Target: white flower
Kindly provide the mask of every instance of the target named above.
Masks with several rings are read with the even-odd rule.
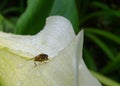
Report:
[[[16,35],[0,32],[0,80],[0,85],[3,86],[78,86],[79,83],[79,86],[101,86],[101,85],[90,73],[86,67],[82,58],[83,35],[83,30],[76,36],[74,32],[71,24],[68,20],[63,17],[59,16],[52,16],[48,18],[47,17],[45,28],[37,34],[32,36],[27,35],[29,36]],[[42,53],[48,54],[47,55],[50,60],[46,63],[37,62],[37,64],[35,67],[34,61],[29,59],[36,57],[35,56]]]

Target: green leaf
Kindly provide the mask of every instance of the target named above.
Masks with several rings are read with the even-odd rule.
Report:
[[[88,68],[93,70],[97,70],[97,67],[94,60],[93,55],[89,52],[91,51],[88,51],[85,47],[84,50],[84,59],[86,64]]]
[[[115,59],[114,55],[111,50],[112,49],[108,49],[110,48],[101,40],[97,37],[90,33],[89,33],[84,34],[88,37],[100,47],[108,57],[110,60],[114,61]]]
[[[92,72],[94,76],[96,76],[97,79],[101,81],[100,82],[104,84],[106,86],[120,86],[120,83],[117,82],[102,75],[96,72],[92,71],[90,72]]]
[[[20,12],[20,8],[14,7],[13,7],[3,10],[2,14],[4,15],[12,12]]]
[[[100,30],[96,28],[85,28],[85,32],[88,32],[96,34],[106,38],[107,39],[111,40],[111,41],[116,43],[119,44],[120,44],[120,37],[116,35],[106,31]]]
[[[6,19],[1,15],[0,16],[0,31],[9,32],[13,32],[14,26],[11,22]]]
[[[115,61],[111,62],[104,67],[101,71],[103,74],[107,74],[117,70],[119,70],[120,66],[119,67],[120,61],[120,53],[119,53],[116,58]]]
[[[60,0],[48,0],[50,1],[42,0],[28,0],[28,6],[26,10],[20,18],[17,23],[15,31],[16,34],[34,34],[40,31],[43,27],[44,26],[46,17],[53,15],[60,15],[65,17],[69,19],[72,23],[74,28],[75,28],[75,32],[78,32],[78,24],[79,20],[78,22],[79,18],[78,20],[77,10],[76,8],[75,1],[73,0],[66,0],[68,1]],[[71,11],[72,9],[72,13]]]
[[[99,8],[101,8],[105,13],[106,11],[106,14],[107,16],[112,15],[113,16],[120,17],[120,11],[119,10],[115,10],[111,9],[105,4],[98,2],[94,2],[93,5]]]
[[[0,14],[0,31],[3,31],[3,18]]]
[[[105,15],[105,12],[101,11],[97,11],[99,12],[96,12],[89,14],[88,15],[83,17],[80,21],[80,25],[84,24],[85,22],[92,18],[98,17],[102,15]]]
[[[110,8],[105,4],[98,2],[93,2],[93,5],[102,9],[108,11],[106,10],[110,10]]]
[[[50,15],[59,15],[63,16],[67,18],[72,22],[74,29],[77,34],[78,30],[78,26],[79,20],[77,12],[76,3],[75,5],[75,0],[55,0],[55,2],[51,11]]]
[[[27,4],[28,4],[26,11],[25,11],[19,19],[17,23],[16,28],[14,32],[14,33],[19,34],[34,34],[38,32],[43,28],[45,21],[45,19],[49,14],[51,10],[54,0],[28,0]]]
[[[79,9],[79,14],[80,20],[81,22],[81,19],[85,17],[87,15],[87,11],[89,8],[88,7],[91,3],[93,1],[89,0],[76,0],[77,3],[76,3]]]

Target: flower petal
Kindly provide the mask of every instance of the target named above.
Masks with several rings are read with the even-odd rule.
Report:
[[[80,82],[79,83],[79,85],[82,86],[102,86],[96,78],[94,77],[93,76],[89,71],[84,62],[82,56],[83,40],[83,31],[84,30],[80,31],[76,38],[78,40],[76,41],[77,43],[76,47],[77,45],[77,49],[76,53],[77,51],[76,59],[77,67],[75,67],[79,69],[77,70],[76,68],[76,74],[77,72],[78,70],[79,72],[77,78],[78,79],[80,80],[77,82],[76,83]]]
[[[2,85],[7,86],[20,86],[18,85],[27,86],[73,86],[74,82],[74,75],[72,62],[74,54],[75,54],[75,47],[76,43],[77,42],[73,41],[71,43],[56,55],[56,58],[54,58],[47,63],[45,64],[39,64],[35,66],[33,60],[27,60],[23,59],[17,54],[12,53],[8,51],[8,47],[7,49],[1,48],[0,51],[0,58],[1,56],[0,63],[5,66],[0,66],[0,74],[4,82],[2,82]],[[12,76],[12,80],[11,78]],[[9,79],[9,83],[8,81]]]
[[[94,77],[93,76],[89,71],[86,66],[82,58],[80,65],[79,63],[79,85],[86,86],[102,86],[98,80]]]
[[[62,17],[58,16],[52,16],[47,19],[46,25],[43,30],[39,33],[33,36],[25,36],[8,34],[0,32],[0,39],[1,59],[3,60],[0,60],[2,64],[6,64],[3,68],[1,65],[2,72],[1,73],[4,80],[7,77],[2,75],[8,74],[10,80],[11,75],[13,75],[12,79],[13,77],[12,83],[7,83],[7,78],[4,82],[4,83],[9,84],[14,84],[11,86],[21,85],[21,82],[23,86],[50,86],[72,86],[76,84],[74,83],[79,83],[79,85],[84,86],[101,86],[99,82],[91,75],[83,61],[82,56],[83,36],[83,31],[80,32],[76,38],[71,24],[69,21]],[[17,55],[22,53],[24,56],[26,52],[27,58],[29,53],[29,56],[35,56],[40,53],[47,53],[52,59],[52,57],[56,57],[58,58],[54,58],[47,63],[46,64],[38,65],[34,69],[34,63],[32,60],[28,61],[24,60],[26,59],[21,59],[21,55]],[[14,52],[14,53],[10,53],[9,51]],[[9,63],[5,63],[6,60]],[[12,64],[12,67],[8,66]],[[78,82],[74,81],[78,79]],[[4,68],[6,68],[5,66],[7,65],[7,69]],[[3,49],[3,48],[7,48],[8,49]],[[15,53],[19,53],[17,54],[13,54]],[[6,72],[3,71],[4,69]],[[34,57],[29,57],[32,58]],[[14,70],[11,69],[13,68]],[[8,71],[11,70],[10,72]]]
[[[51,58],[55,56],[60,51],[66,47],[69,43],[75,36],[75,34],[72,27],[71,23],[66,19],[64,17],[58,16],[52,16],[48,18],[47,18],[45,27],[44,28],[44,29],[37,34],[33,36],[24,36],[20,35],[6,34],[7,33],[0,32],[0,45],[4,46],[5,47],[9,47],[11,49],[16,51],[17,54],[17,50],[19,52],[28,53],[33,56],[35,56],[41,53],[47,53]]]
[[[36,80],[37,81],[38,81],[36,86],[40,86],[38,85],[45,86],[74,86],[74,78],[75,78],[74,76],[73,61],[74,58],[76,53],[76,39],[74,38],[65,48],[56,55],[56,57],[51,60],[47,63],[43,65],[39,65],[33,69],[33,68],[30,67],[30,69],[26,69],[29,71],[29,74],[27,74],[32,76],[29,76],[28,81],[25,82],[25,86],[26,86],[30,85],[28,84],[29,80],[31,82],[31,86],[33,86]],[[38,77],[40,78],[37,78]]]

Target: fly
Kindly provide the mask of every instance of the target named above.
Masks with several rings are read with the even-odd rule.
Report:
[[[43,53],[41,54],[40,54],[29,60],[35,59],[34,60],[34,64],[37,65],[36,61],[37,62],[41,62],[42,64],[42,62],[46,63],[49,59],[48,60],[48,55]]]

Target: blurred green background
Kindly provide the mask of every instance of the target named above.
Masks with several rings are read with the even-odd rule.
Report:
[[[120,0],[26,0],[0,0],[0,30],[6,32],[11,32],[15,34],[24,34],[22,35],[29,34],[34,34],[40,31],[43,27],[44,26],[46,17],[53,15],[60,15],[65,17],[69,19],[72,23],[76,34],[82,29],[84,29],[85,34],[84,41],[84,52],[83,56],[86,64],[91,71],[100,81],[104,86],[120,86],[120,22]]]

